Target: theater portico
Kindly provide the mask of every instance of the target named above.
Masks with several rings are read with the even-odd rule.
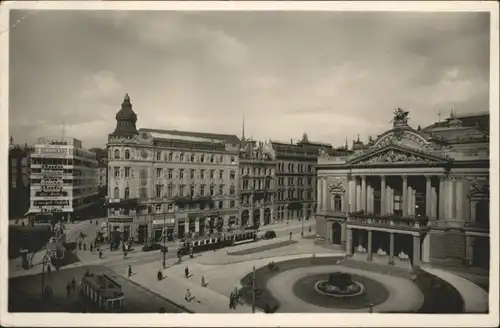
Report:
[[[408,112],[399,109],[394,113],[393,128],[378,136],[376,140],[370,139],[368,146],[354,140],[352,151],[343,148],[342,155],[323,153],[318,163],[318,209],[316,217],[318,235],[329,243],[336,244],[345,249],[348,255],[359,259],[362,253],[369,262],[373,260],[374,253],[378,259],[385,258],[390,265],[396,262],[409,263],[414,269],[422,263],[439,262],[488,267],[489,261],[489,179],[488,134],[477,126],[465,126],[454,115],[444,124],[433,125],[427,128],[415,130],[408,125]]]

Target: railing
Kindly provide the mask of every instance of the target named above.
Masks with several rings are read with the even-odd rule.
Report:
[[[490,228],[489,221],[484,222],[478,221],[480,222],[465,222],[464,226],[467,227],[471,228],[475,230],[482,231],[489,231]]]
[[[414,229],[418,229],[418,230],[426,228],[428,226],[429,218],[426,216],[408,216],[386,215],[363,213],[349,213],[347,219],[347,223],[350,224],[362,225],[379,226],[394,228]]]

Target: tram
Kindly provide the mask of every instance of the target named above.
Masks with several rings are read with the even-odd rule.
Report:
[[[179,245],[178,251],[179,255],[186,255],[190,254],[192,248],[192,253],[196,253],[205,251],[210,250],[214,250],[230,246],[256,241],[257,239],[257,230],[237,230],[226,233],[219,234],[208,237],[202,237],[185,241]]]
[[[95,305],[99,308],[107,312],[119,312],[122,310],[124,297],[121,287],[118,283],[106,274],[94,274],[86,273],[82,279],[81,284],[81,293]]]

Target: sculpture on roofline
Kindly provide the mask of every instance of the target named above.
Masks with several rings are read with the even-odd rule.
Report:
[[[394,116],[392,120],[391,121],[394,125],[395,126],[407,125],[408,121],[409,111],[406,111],[402,110],[404,109],[398,108],[393,112]]]

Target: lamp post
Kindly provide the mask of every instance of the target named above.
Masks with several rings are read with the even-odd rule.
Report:
[[[162,251],[163,255],[163,259],[162,264],[164,270],[166,267],[166,230],[166,212],[164,216],[163,233],[163,247]]]
[[[256,305],[256,282],[255,284],[256,276],[256,271],[255,266],[253,266],[252,283],[252,313],[255,313]]]
[[[41,289],[41,293],[42,299],[44,295],[45,283],[45,267],[46,263],[50,261],[50,257],[48,251],[44,256],[42,260],[42,276]]]
[[[301,236],[303,239],[304,235],[304,222],[305,218],[303,217],[302,216],[301,223]]]

